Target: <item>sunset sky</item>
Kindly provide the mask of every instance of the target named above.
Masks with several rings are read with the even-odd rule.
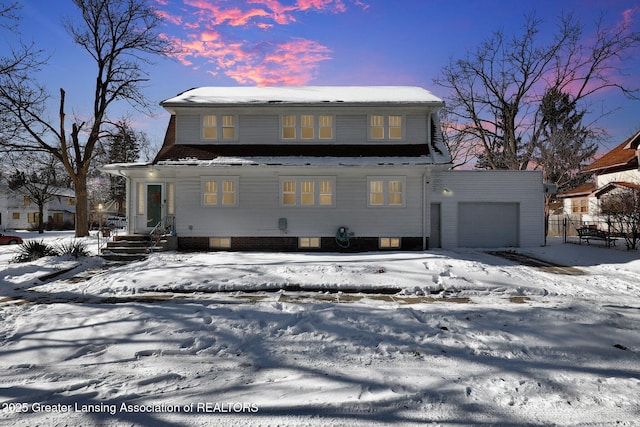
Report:
[[[501,29],[507,34],[518,34],[526,14],[532,12],[545,19],[545,31],[552,32],[561,13],[571,11],[579,15],[589,34],[593,31],[595,21],[601,13],[607,25],[630,21],[635,32],[640,30],[640,5],[634,0],[539,0],[535,2],[517,2],[510,0],[168,0],[149,0],[166,20],[162,28],[163,34],[182,48],[182,53],[171,59],[158,59],[150,71],[150,79],[146,92],[154,104],[190,88],[203,86],[276,85],[414,85],[423,87],[446,100],[447,94],[432,82],[450,58],[460,58],[490,36],[493,31]],[[40,74],[43,83],[55,97],[60,86],[66,89],[69,112],[79,115],[91,107],[92,82],[95,77],[95,66],[88,55],[72,42],[61,23],[65,17],[77,18],[77,9],[70,0],[23,0],[21,28],[23,41],[33,42],[51,55],[48,67]],[[608,149],[640,129],[640,101],[628,101],[618,93],[610,92],[593,99],[598,107],[616,111],[598,123],[609,131]],[[154,119],[146,117],[121,104],[111,114],[113,119],[129,113],[137,127],[159,144],[165,131],[169,113],[156,106]],[[626,78],[640,86],[640,52],[635,52]],[[0,49],[7,49],[6,43],[1,43]]]

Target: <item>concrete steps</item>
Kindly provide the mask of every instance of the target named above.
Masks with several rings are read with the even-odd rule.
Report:
[[[169,251],[177,249],[177,236],[161,236],[157,241],[153,241],[149,235],[123,235],[117,236],[107,243],[106,247],[102,249],[101,255],[105,260],[117,262],[128,262],[141,260],[146,258],[150,253],[155,252]]]

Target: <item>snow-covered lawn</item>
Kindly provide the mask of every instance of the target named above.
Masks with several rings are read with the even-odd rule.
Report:
[[[519,249],[521,253],[575,268],[561,270],[526,266],[479,250],[346,254],[172,253],[154,254],[144,261],[118,266],[104,266],[99,258],[72,259],[48,258],[26,264],[9,263],[17,247],[0,246],[0,425],[199,425],[497,425],[634,425],[640,417],[640,253],[552,241],[547,247]],[[68,232],[45,234],[44,240],[70,239]],[[94,237],[86,239],[90,248],[98,248]],[[61,275],[41,281],[42,276],[57,272]]]

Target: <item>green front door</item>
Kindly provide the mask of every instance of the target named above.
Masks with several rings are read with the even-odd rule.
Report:
[[[147,227],[152,228],[156,226],[160,222],[162,218],[162,186],[157,184],[149,184],[147,187]]]

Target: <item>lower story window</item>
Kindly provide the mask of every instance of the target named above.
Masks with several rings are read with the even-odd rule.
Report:
[[[238,205],[238,189],[239,177],[202,177],[202,204],[205,206],[215,206],[232,207]]]
[[[382,248],[400,248],[401,243],[401,239],[400,238],[392,237],[384,237],[379,239],[379,247]]]
[[[321,241],[320,237],[300,237],[299,240],[299,247],[302,248],[320,248],[321,246]]]
[[[294,207],[331,207],[335,206],[335,177],[280,177],[280,202],[281,206]]]
[[[588,199],[584,198],[582,199],[574,199],[571,201],[572,205],[572,212],[575,213],[588,213]]]
[[[402,177],[368,177],[368,207],[382,207],[386,206],[397,207],[405,207],[405,198],[406,188],[405,184],[406,178],[401,176]]]
[[[211,237],[209,240],[209,244],[210,248],[231,248],[231,238],[229,237]]]

